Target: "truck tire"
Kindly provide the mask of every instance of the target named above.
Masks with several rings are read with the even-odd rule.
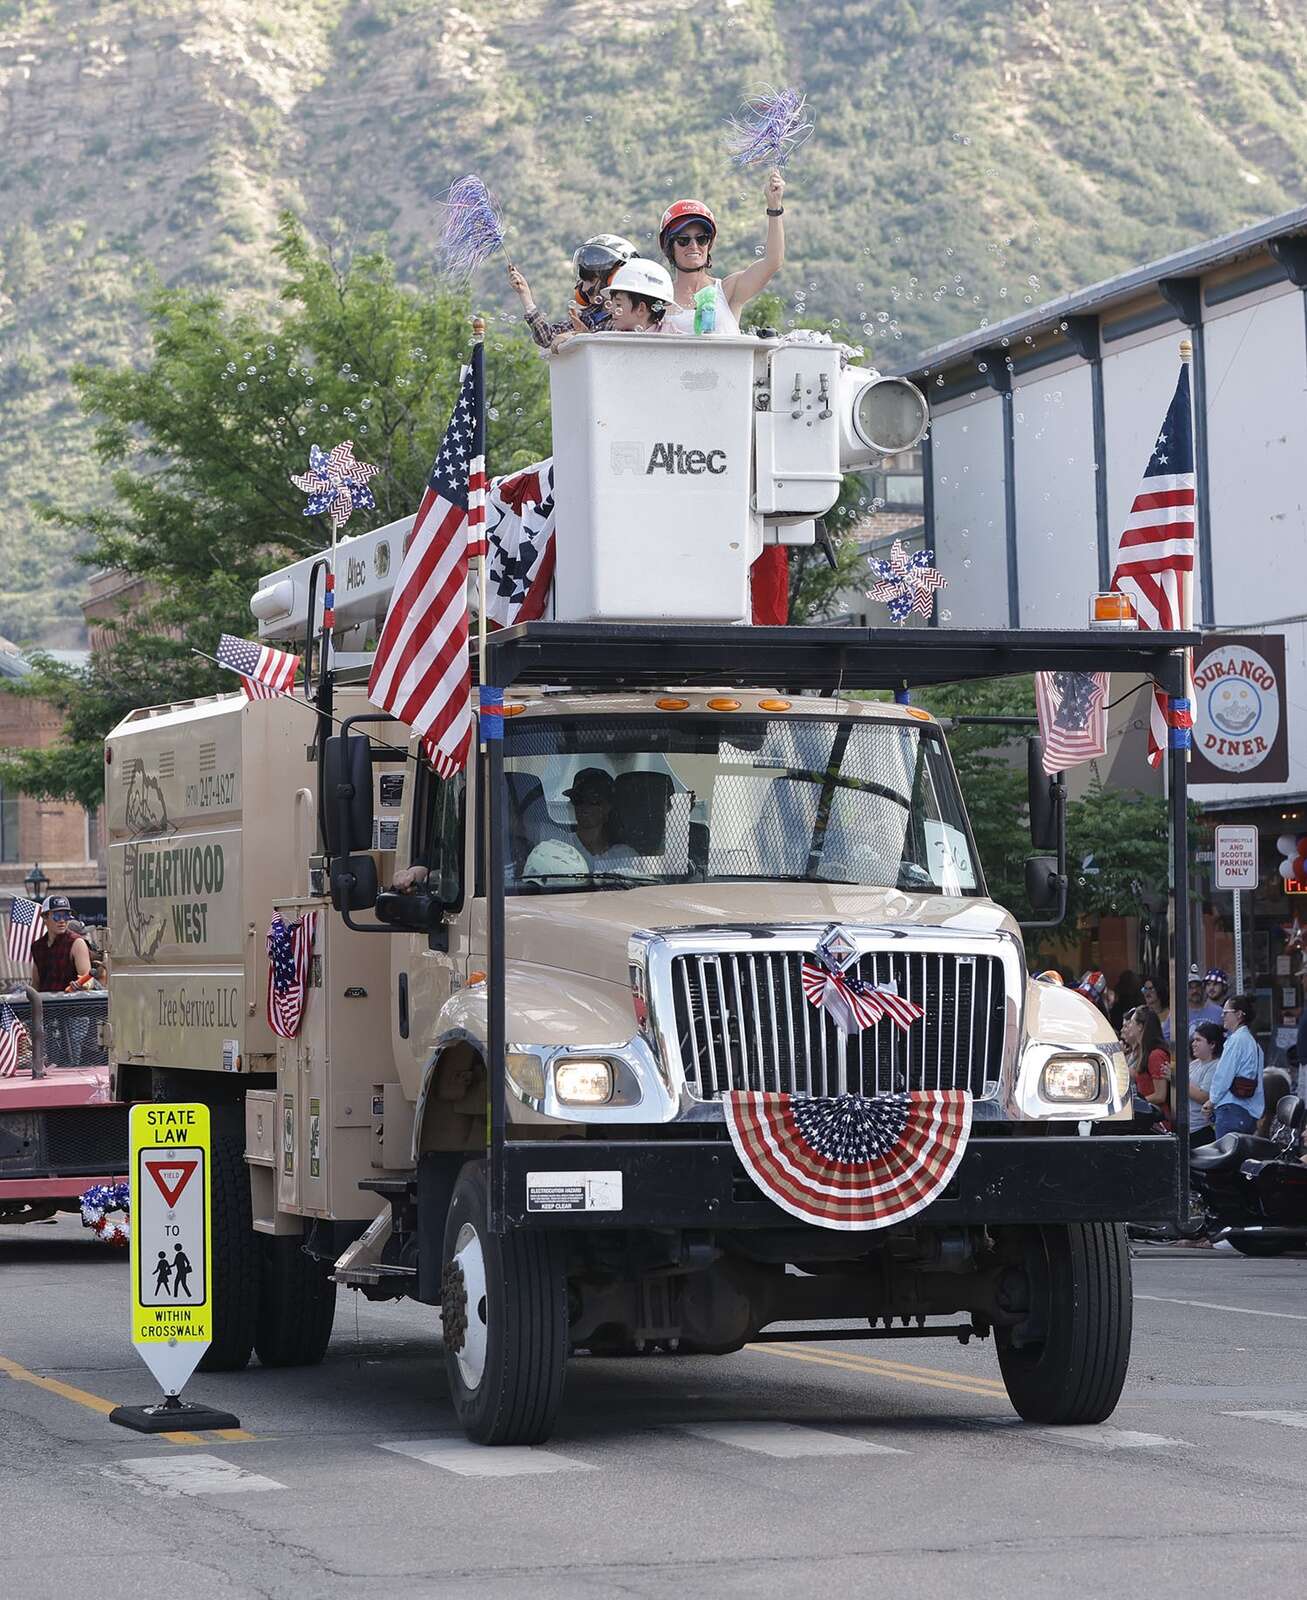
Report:
[[[211,1231],[213,1315],[213,1340],[198,1365],[201,1371],[234,1371],[246,1367],[253,1349],[257,1320],[259,1282],[257,1236],[253,1233],[249,1173],[244,1158],[244,1139],[231,1134],[214,1132],[211,1141]]]
[[[446,1367],[453,1407],[468,1438],[484,1444],[538,1444],[550,1436],[561,1404],[568,1347],[568,1303],[562,1253],[557,1239],[544,1232],[522,1231],[495,1237],[488,1229],[489,1198],[485,1162],[466,1163],[456,1180],[445,1224],[442,1276],[442,1318]]]
[[[1268,1258],[1278,1256],[1292,1249],[1303,1248],[1299,1241],[1282,1237],[1259,1237],[1255,1235],[1238,1236],[1233,1234],[1228,1240],[1236,1251],[1249,1258]]]
[[[304,1253],[302,1235],[276,1237],[259,1234],[256,1240],[259,1257],[260,1281],[254,1348],[263,1367],[315,1366],[323,1360],[332,1331],[336,1304],[336,1285],[331,1279],[332,1263],[319,1261]]]
[[[1113,1413],[1121,1393],[1129,1361],[1132,1326],[1131,1266],[1125,1228],[1117,1223],[1087,1223],[1022,1229],[1030,1302],[1028,1320],[1017,1328],[1000,1326],[995,1329],[999,1363],[1009,1399],[1025,1421],[1061,1425],[1100,1423]]]

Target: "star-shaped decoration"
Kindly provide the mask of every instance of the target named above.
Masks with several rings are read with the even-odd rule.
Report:
[[[344,526],[354,510],[375,509],[375,500],[366,483],[380,471],[376,466],[356,461],[353,456],[353,441],[347,440],[337,445],[327,454],[315,444],[310,449],[309,471],[304,474],[291,474],[291,482],[310,496],[303,512],[304,516],[329,515],[334,529]]]
[[[869,564],[879,579],[867,593],[870,599],[887,603],[892,619],[902,624],[914,609],[923,616],[930,616],[934,591],[946,586],[948,581],[933,567],[933,550],[927,549],[908,555],[902,541],[894,540],[888,560],[874,560]]]
[[[1285,946],[1286,954],[1295,951],[1303,951],[1307,946],[1307,930],[1302,923],[1300,918],[1295,915],[1292,921],[1281,925],[1286,939]]]

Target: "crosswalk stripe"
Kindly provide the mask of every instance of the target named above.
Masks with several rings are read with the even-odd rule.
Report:
[[[1194,1308],[1207,1309],[1279,1319],[1307,1321],[1307,1313],[1293,1313],[1256,1308],[1235,1306],[1227,1304],[1177,1298],[1165,1296],[1144,1294],[1135,1292],[1134,1300],[1158,1303],[1167,1303]]]
[[[282,1489],[286,1486],[271,1478],[245,1470],[214,1455],[202,1453],[186,1453],[124,1459],[102,1470],[144,1492],[166,1496],[265,1491]]]
[[[1104,1424],[1035,1429],[1042,1437],[1079,1448],[1113,1451],[1127,1449],[1190,1447],[1189,1441],[1132,1430],[1115,1428]]]
[[[1307,1411],[1281,1410],[1246,1410],[1221,1413],[1230,1417],[1267,1422],[1307,1430]]]
[[[431,1439],[379,1443],[378,1448],[411,1458],[459,1475],[473,1477],[494,1477],[593,1469],[590,1465],[557,1452],[538,1447],[522,1446],[488,1447],[456,1436]]]
[[[832,1433],[818,1428],[776,1421],[726,1421],[712,1424],[681,1425],[678,1430],[703,1439],[778,1458],[825,1456],[904,1454],[902,1450],[869,1441]]]

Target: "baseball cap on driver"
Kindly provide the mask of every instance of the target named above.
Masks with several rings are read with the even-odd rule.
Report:
[[[54,912],[62,912],[71,916],[72,907],[67,896],[60,894],[50,894],[43,903],[42,910],[47,916]]]

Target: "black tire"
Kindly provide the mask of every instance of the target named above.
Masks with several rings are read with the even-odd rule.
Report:
[[[213,1340],[198,1365],[201,1371],[235,1371],[247,1366],[253,1348],[258,1316],[259,1282],[257,1239],[253,1231],[249,1174],[244,1158],[244,1139],[231,1134],[213,1132],[211,1143],[211,1230],[213,1311]]]
[[[331,1335],[336,1307],[336,1285],[331,1279],[332,1263],[319,1261],[303,1252],[301,1235],[279,1237],[260,1235],[256,1237],[260,1266],[260,1285],[254,1349],[264,1367],[314,1366],[323,1360]]]
[[[1229,1241],[1237,1252],[1249,1258],[1269,1258],[1278,1256],[1294,1248],[1301,1248],[1299,1241],[1281,1237],[1259,1237],[1255,1235],[1237,1236],[1231,1235]]]
[[[1132,1327],[1131,1265],[1125,1230],[1120,1224],[1092,1223],[1022,1229],[1023,1263],[1029,1285],[1030,1308],[1027,1320],[1017,1327],[996,1327],[999,1366],[1014,1410],[1026,1421],[1062,1425],[1098,1423],[1111,1415],[1119,1399],[1129,1363]]]
[[[454,1409],[468,1438],[484,1444],[538,1444],[550,1436],[561,1405],[568,1348],[568,1310],[563,1258],[558,1241],[548,1233],[524,1230],[494,1237],[488,1230],[488,1188],[484,1161],[465,1164],[455,1184],[445,1225],[442,1264],[442,1315],[446,1367]],[[476,1270],[484,1276],[484,1293],[474,1296]]]

